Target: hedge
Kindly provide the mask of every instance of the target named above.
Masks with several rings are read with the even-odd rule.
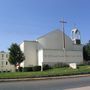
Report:
[[[40,71],[41,70],[41,66],[36,66],[32,67],[33,71]]]

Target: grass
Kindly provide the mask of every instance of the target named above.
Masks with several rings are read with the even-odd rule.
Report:
[[[58,68],[50,69],[46,71],[40,72],[42,71],[34,72],[14,72],[4,73],[0,73],[0,79],[7,78],[26,78],[27,77],[31,78],[34,77],[32,78],[37,77],[45,77],[56,76],[60,76],[73,75],[82,74],[86,73],[90,73],[90,65],[85,65],[87,66],[79,66],[79,68],[77,69],[72,69],[68,67],[69,68]]]

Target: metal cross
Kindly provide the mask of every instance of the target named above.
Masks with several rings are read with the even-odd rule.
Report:
[[[65,33],[64,28],[64,24],[68,22],[64,21],[64,19],[59,22],[63,24],[62,25],[63,37],[63,45],[64,43],[63,48],[64,50],[65,48]]]

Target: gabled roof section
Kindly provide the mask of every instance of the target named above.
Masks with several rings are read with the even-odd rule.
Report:
[[[64,43],[63,38],[63,32],[58,29],[57,29],[53,31],[48,33],[45,35],[38,38],[37,40],[41,46],[45,49],[63,49],[64,46],[63,43],[64,45],[63,41]],[[65,45],[67,50],[71,50],[72,48],[72,41],[70,37],[65,34]]]
[[[61,33],[63,32],[58,29],[56,29],[52,31],[47,33],[48,34],[46,34],[42,36],[37,38],[37,40],[42,38],[46,37],[46,36],[56,32],[60,32],[58,33],[62,32]]]

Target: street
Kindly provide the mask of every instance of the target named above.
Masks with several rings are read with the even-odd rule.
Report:
[[[15,82],[0,82],[0,90],[86,90],[84,89],[89,90],[90,90],[90,77],[81,77],[77,78],[73,78],[63,79],[47,80],[35,81],[29,81]]]

